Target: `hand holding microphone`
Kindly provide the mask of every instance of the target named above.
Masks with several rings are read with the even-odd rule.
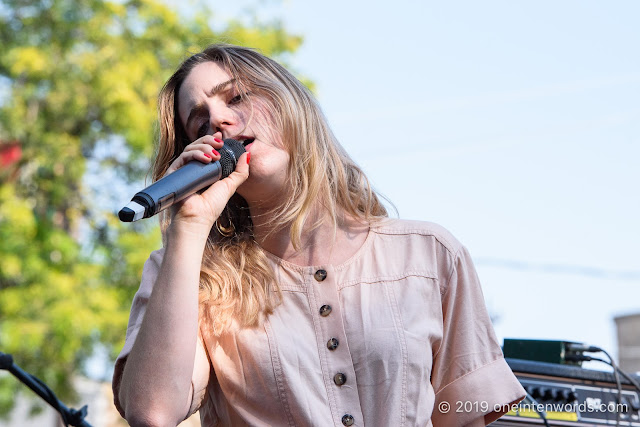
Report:
[[[122,222],[129,222],[150,217],[182,200],[204,188],[211,186],[202,193],[204,206],[198,207],[209,211],[207,216],[215,216],[207,220],[214,221],[221,212],[229,198],[233,195],[237,188],[248,176],[248,152],[246,161],[239,162],[240,157],[245,151],[243,143],[232,139],[225,139],[224,144],[218,148],[220,155],[220,160],[212,160],[208,163],[202,163],[211,157],[206,151],[206,146],[219,147],[219,141],[210,136],[206,136],[189,145],[176,161],[169,167],[169,174],[136,194],[128,205],[121,209],[118,215]],[[213,184],[227,177],[231,178],[218,185]],[[244,144],[252,142],[248,139]]]

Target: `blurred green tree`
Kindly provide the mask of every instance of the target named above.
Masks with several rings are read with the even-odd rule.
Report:
[[[102,346],[114,357],[123,344],[130,303],[138,285],[143,264],[150,251],[161,245],[157,224],[119,224],[114,214],[132,194],[126,184],[143,180],[152,154],[156,116],[156,96],[161,86],[182,59],[216,40],[249,45],[283,62],[301,45],[301,37],[288,34],[278,20],[265,23],[235,21],[210,24],[217,15],[205,6],[195,4],[187,17],[158,0],[0,0],[0,141],[18,143],[22,156],[13,164],[4,164],[0,174],[0,351],[13,354],[16,363],[48,384],[62,401],[74,402],[72,375],[79,373],[96,346]],[[0,377],[0,414],[8,413],[18,392],[27,389],[11,376]]]

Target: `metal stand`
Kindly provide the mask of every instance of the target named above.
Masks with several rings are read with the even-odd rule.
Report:
[[[21,369],[21,368],[14,364],[12,355],[0,352],[0,369],[7,370],[37,394],[56,410],[60,413],[63,422],[65,426],[70,425],[76,427],[92,427],[84,419],[88,413],[87,405],[83,406],[80,410],[69,408],[59,401],[55,395],[42,381]]]

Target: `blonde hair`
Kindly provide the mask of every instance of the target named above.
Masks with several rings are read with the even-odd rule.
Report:
[[[252,49],[217,43],[188,58],[169,79],[159,94],[160,135],[153,170],[153,181],[158,180],[165,174],[169,166],[190,142],[178,115],[177,96],[181,85],[192,69],[199,64],[210,61],[217,63],[229,73],[240,94],[249,93],[265,102],[273,122],[273,127],[279,134],[289,155],[288,180],[290,194],[285,203],[270,213],[269,223],[276,227],[290,227],[290,239],[297,250],[300,246],[303,226],[315,228],[328,219],[336,230],[339,217],[345,215],[361,222],[371,223],[387,216],[387,212],[362,171],[349,157],[333,135],[322,112],[308,89],[281,65]],[[236,193],[230,200],[209,235],[202,262],[199,297],[201,325],[219,335],[235,320],[240,327],[255,326],[276,307],[282,297],[273,271],[264,252],[254,239],[252,219],[246,201]],[[307,223],[316,208],[324,214],[312,224]],[[163,234],[169,224],[169,215],[161,216]]]

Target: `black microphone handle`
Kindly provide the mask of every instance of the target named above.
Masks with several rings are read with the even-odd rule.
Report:
[[[190,162],[136,194],[132,200],[137,202],[143,201],[146,208],[145,217],[150,217],[169,207],[201,189],[204,189],[222,178],[222,167],[219,161],[212,162],[205,164],[196,160]]]
[[[120,210],[118,214],[121,221],[128,222],[150,217],[180,201],[192,194],[211,185],[217,181],[230,175],[235,169],[238,159],[245,150],[241,142],[231,139],[225,139],[223,147],[219,150],[221,157],[219,161],[211,162],[206,164],[196,160],[192,160],[172,173],[162,178],[135,195],[129,204]]]

